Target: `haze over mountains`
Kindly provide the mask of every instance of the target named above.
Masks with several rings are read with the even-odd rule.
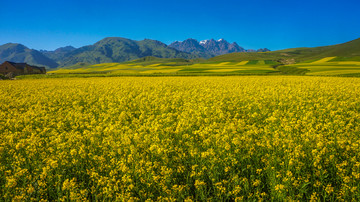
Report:
[[[245,52],[250,50],[246,50],[235,43],[230,44],[223,39],[216,41],[212,39],[210,40],[199,42],[193,39],[189,39],[182,42],[174,42],[168,46],[165,44],[159,41],[147,39],[139,41],[118,37],[108,37],[99,41],[92,45],[84,46],[79,48],[75,48],[71,46],[62,47],[52,51],[42,50],[38,51],[27,47],[21,44],[11,43],[5,44],[0,46],[0,63],[6,61],[21,62],[25,62],[33,65],[44,66],[51,68],[73,65],[77,63],[86,63],[93,64],[115,62],[123,62],[148,56],[152,56],[162,58],[178,58],[191,59],[203,57],[207,59],[211,57],[223,54],[237,52]]]

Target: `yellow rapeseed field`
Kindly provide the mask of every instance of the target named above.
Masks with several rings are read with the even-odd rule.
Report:
[[[311,62],[316,64],[317,63],[322,63],[327,62],[337,57],[326,57],[324,58],[323,58],[319,60],[313,62]]]
[[[186,201],[265,200],[282,201],[287,200],[360,201],[360,78],[257,76],[251,77],[157,77],[71,78],[0,81],[0,201],[96,201],[146,201]]]

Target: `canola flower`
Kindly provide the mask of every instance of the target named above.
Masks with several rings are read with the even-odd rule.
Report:
[[[71,78],[5,81],[0,81],[0,201],[92,201],[96,200],[135,201],[162,201],[283,200],[360,201],[360,86],[360,78],[290,77],[279,76],[259,77],[172,77],[140,78],[136,77],[106,78]]]

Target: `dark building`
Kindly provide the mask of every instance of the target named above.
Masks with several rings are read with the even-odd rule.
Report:
[[[40,67],[29,65],[25,63],[17,63],[6,61],[4,63],[0,65],[0,74],[7,75],[5,74],[12,73],[16,76],[16,75],[35,74],[45,74],[46,72],[46,71],[45,67]]]

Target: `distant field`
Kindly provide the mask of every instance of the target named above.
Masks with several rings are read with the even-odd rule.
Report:
[[[239,71],[246,70],[244,69],[238,69],[232,68],[234,69],[217,69],[205,70],[208,72],[230,72]]]
[[[243,61],[241,62],[240,62],[236,65],[244,65],[248,63],[250,61]]]
[[[155,69],[157,70],[153,70],[141,71],[141,73],[149,73],[147,74],[156,73],[172,73],[177,72],[182,69]]]
[[[54,74],[106,74],[110,76],[121,75],[148,75],[146,76],[155,75],[218,75],[222,74],[231,75],[266,74],[311,75],[333,76],[342,75],[360,75],[360,61],[347,61],[343,58],[338,59],[337,57],[325,57],[317,60],[311,60],[299,63],[287,65],[281,65],[277,60],[248,60],[232,62],[214,62],[208,61],[205,63],[196,63],[194,64],[188,61],[177,61],[166,59],[158,59],[154,61],[136,61],[124,63],[107,63],[91,65],[82,64],[50,71],[47,73]]]
[[[230,62],[193,64],[179,64],[174,62],[164,63],[149,64],[137,63],[129,63],[125,64],[115,63],[106,63],[94,65],[90,65],[82,66],[77,65],[76,68],[63,68],[56,70],[47,72],[53,74],[94,74],[98,73],[117,74],[121,73],[126,74],[197,74],[202,73],[206,74],[219,73],[229,73],[233,72],[239,74],[243,73],[244,74],[272,73],[277,72],[272,66],[273,63],[269,63],[269,61],[261,61],[256,60],[252,61]]]
[[[314,64],[327,62],[337,57],[325,57],[325,58],[318,60],[317,60],[311,63],[315,63]]]
[[[360,73],[360,62],[356,61],[335,61],[333,60],[337,57],[325,57],[325,58],[309,63],[299,63],[291,66],[294,66],[301,69],[306,69],[310,71],[305,74],[308,75],[328,75],[330,76],[348,74],[356,74]]]

